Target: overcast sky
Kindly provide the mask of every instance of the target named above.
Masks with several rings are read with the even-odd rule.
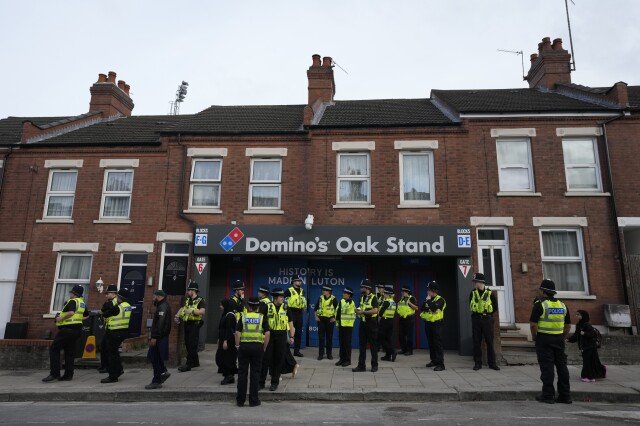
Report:
[[[308,95],[306,73],[313,53],[333,57],[349,74],[335,68],[336,100],[428,97],[430,89],[495,88],[526,87],[522,79],[520,56],[495,51],[499,48],[525,52],[525,71],[541,37],[563,38],[565,48],[570,48],[563,0],[385,0],[356,0],[155,1],[86,0],[64,1],[0,0],[0,79],[4,87],[0,103],[0,116],[77,115],[88,111],[89,86],[97,80],[97,75],[113,70],[131,86],[135,115],[166,114],[181,80],[189,81],[189,92],[180,112],[193,113],[212,105],[279,104],[304,104]],[[640,84],[640,0],[575,0],[575,5],[569,3],[577,69],[572,76],[573,83],[606,87],[619,80],[635,85]]]

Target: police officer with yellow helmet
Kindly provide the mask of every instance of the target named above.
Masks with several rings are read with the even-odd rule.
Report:
[[[544,279],[541,283],[539,290],[539,296],[534,302],[530,318],[530,328],[532,337],[535,342],[536,352],[541,373],[542,387],[542,394],[535,397],[537,401],[551,404],[555,402],[571,404],[569,373],[567,366],[567,357],[565,351],[565,339],[571,327],[569,311],[563,302],[555,298],[556,290],[555,283],[549,279]],[[558,379],[557,386],[559,395],[556,397],[554,386],[554,369],[557,369]]]
[[[202,326],[206,308],[206,304],[204,299],[198,295],[199,289],[197,282],[191,281],[188,286],[187,291],[187,295],[184,306],[180,309],[176,315],[184,324],[184,339],[187,352],[186,363],[178,368],[179,373],[189,371],[193,368],[200,366],[198,352],[200,327]]]
[[[50,348],[50,374],[41,381],[45,382],[51,382],[57,380],[65,381],[72,380],[74,371],[75,348],[77,340],[80,338],[81,334],[83,319],[87,317],[88,313],[83,296],[84,288],[79,285],[75,285],[71,290],[69,294],[70,298],[65,303],[61,312],[56,316],[55,321],[58,328],[58,331]],[[62,349],[65,354],[65,374],[60,377],[60,352]]]
[[[104,329],[107,330],[109,318],[104,316],[104,313],[109,311],[118,303],[117,296],[117,292],[118,290],[116,285],[110,284],[107,288],[105,292],[105,296],[106,300],[103,305],[101,309],[101,313],[104,323]],[[100,346],[100,361],[101,363],[98,372],[103,374],[108,372],[107,340],[103,337]]]
[[[418,303],[415,297],[411,293],[411,288],[407,286],[402,286],[401,291],[401,296],[397,306],[397,314],[399,318],[399,339],[401,351],[400,353],[406,356],[411,356],[413,353],[413,342],[415,322],[415,315],[418,310]]]
[[[349,287],[344,287],[343,294],[336,315],[336,324],[338,328],[340,349],[339,354],[339,360],[334,364],[338,366],[346,367],[351,365],[352,341],[353,328],[355,323],[356,315],[356,307],[353,298],[353,290]]]
[[[487,351],[487,359],[489,367],[494,370],[500,370],[496,363],[495,351],[493,346],[494,332],[494,318],[498,308],[498,303],[497,298],[494,292],[487,288],[484,274],[480,273],[475,273],[472,280],[476,288],[470,292],[469,301],[472,320],[472,332],[474,365],[473,370],[477,371],[482,368],[482,340],[485,340]]]
[[[294,342],[294,356],[303,357],[303,355],[300,351],[301,345],[301,340],[303,332],[303,314],[307,307],[307,300],[304,294],[304,290],[302,287],[302,280],[300,276],[296,275],[291,278],[292,286],[285,291],[285,295],[289,317],[292,321],[296,331]]]
[[[233,288],[233,294],[230,300],[235,304],[236,320],[239,320],[241,313],[245,311],[245,286],[244,282],[240,280],[236,280],[233,285],[232,290]]]
[[[131,293],[129,288],[123,287],[117,291],[117,304],[106,311],[101,312],[103,316],[108,319],[105,336],[106,342],[106,350],[108,359],[107,368],[109,376],[101,380],[101,383],[110,383],[117,382],[119,377],[123,374],[123,370],[119,352],[119,348],[122,343],[128,336],[129,325],[132,309],[128,301]]]
[[[379,314],[379,338],[380,346],[384,349],[385,355],[379,359],[383,360],[395,362],[397,354],[393,342],[393,332],[396,313],[397,308],[397,304],[394,298],[394,289],[393,285],[386,285],[384,291],[385,297],[382,302]]]
[[[288,346],[293,343],[295,332],[293,324],[288,318],[286,306],[284,304],[284,292],[282,288],[275,288],[270,292],[273,297],[273,302],[268,302],[266,319],[267,318],[270,330],[270,337],[269,342],[264,354],[260,379],[260,389],[265,388],[267,374],[270,370],[271,380],[270,391],[276,391],[278,387],[282,370],[288,350]]]
[[[433,367],[434,371],[440,371],[445,370],[443,355],[442,334],[442,326],[444,318],[444,312],[446,308],[446,302],[444,298],[439,295],[440,287],[436,281],[432,281],[428,284],[427,291],[427,297],[422,306],[420,317],[425,321],[425,331],[430,351],[430,362],[425,366],[428,368]]]
[[[378,322],[377,318],[378,310],[378,304],[377,299],[372,292],[372,287],[368,278],[361,281],[361,295],[359,304],[356,310],[360,322],[359,327],[359,357],[357,367],[352,369],[352,372],[362,372],[366,371],[366,356],[367,346],[370,345],[371,357],[371,372],[378,372]]]
[[[315,308],[316,310],[315,315],[318,328],[319,353],[317,359],[322,361],[326,349],[327,359],[332,360],[333,358],[332,354],[333,334],[336,318],[336,313],[338,302],[336,298],[332,294],[332,287],[325,284],[322,288],[322,294],[317,300]]]

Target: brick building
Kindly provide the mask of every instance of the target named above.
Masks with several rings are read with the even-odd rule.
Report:
[[[432,90],[430,98],[336,101],[331,58],[315,55],[307,74],[309,85],[307,104],[278,106],[213,106],[190,116],[133,116],[128,84],[103,74],[92,87],[89,112],[76,117],[10,117],[0,121],[0,162],[2,173],[0,200],[1,323],[28,322],[27,337],[40,339],[53,325],[51,319],[69,286],[79,282],[87,287],[89,308],[97,309],[103,303],[96,282],[127,284],[138,309],[130,331],[132,337],[142,334],[151,310],[151,292],[163,287],[177,306],[187,276],[196,280],[210,303],[203,333],[210,342],[217,336],[218,302],[235,279],[244,279],[253,295],[258,285],[287,286],[292,274],[303,274],[312,305],[324,285],[357,287],[362,278],[413,287],[415,295],[423,299],[427,281],[438,279],[448,302],[445,347],[470,352],[470,323],[467,304],[472,269],[485,272],[499,296],[501,326],[527,332],[530,305],[542,276],[554,278],[571,310],[588,309],[595,324],[604,325],[603,304],[638,305],[640,238],[640,171],[628,164],[638,153],[640,87],[619,82],[605,89],[572,84],[568,56],[560,40],[545,39],[531,58],[529,88],[485,90]],[[314,320],[310,315],[308,344],[315,345]],[[418,342],[424,346],[421,327],[417,327]]]

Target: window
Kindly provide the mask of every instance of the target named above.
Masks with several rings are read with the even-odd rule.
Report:
[[[133,170],[106,170],[105,175],[102,198],[101,215],[102,218],[128,219],[130,214],[131,197],[132,193]]]
[[[582,234],[580,229],[540,229],[543,273],[543,277],[551,279],[555,282],[557,291],[562,292],[569,292],[581,294],[587,294],[586,275],[586,271],[582,241]]]
[[[433,156],[432,152],[402,152],[400,155],[400,170],[401,204],[410,204],[415,205],[434,204],[434,190]]]
[[[370,204],[370,161],[368,153],[339,153],[338,158],[338,203],[359,203]]]
[[[74,202],[77,177],[77,170],[51,170],[49,176],[45,205],[44,218],[71,218]]]
[[[505,192],[534,192],[533,171],[531,157],[530,141],[527,137],[520,139],[500,139],[496,141],[497,147],[497,157],[499,172],[499,179],[500,191]]]
[[[220,189],[222,159],[194,159],[192,164],[189,206],[191,208],[220,208]]]
[[[281,168],[282,164],[281,159],[252,159],[251,164],[249,206],[250,209],[280,209],[281,203]]]
[[[562,139],[563,150],[567,188],[568,191],[587,191],[598,192],[602,191],[596,141],[594,138],[586,138],[582,139]]]
[[[52,312],[57,312],[62,310],[72,288],[76,285],[82,285],[84,288],[83,298],[87,301],[92,263],[92,254],[71,254],[59,253],[58,258],[51,309]]]

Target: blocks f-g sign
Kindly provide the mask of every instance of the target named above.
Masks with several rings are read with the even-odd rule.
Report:
[[[195,245],[196,246],[205,247],[207,246],[207,242],[208,236],[207,234],[196,234],[194,239]]]
[[[458,248],[472,248],[471,241],[470,229],[457,229],[457,244]]]

